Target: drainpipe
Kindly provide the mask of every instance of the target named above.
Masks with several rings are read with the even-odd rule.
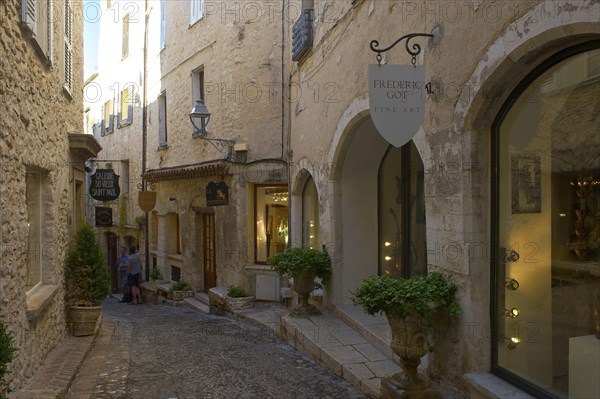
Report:
[[[145,17],[144,34],[143,57],[143,79],[142,83],[143,87],[142,131],[142,172],[141,187],[142,191],[146,191],[146,187],[147,183],[145,178],[146,168],[147,136],[147,121],[148,117],[147,102],[147,63],[148,41],[148,25],[149,13],[148,0],[145,0]],[[149,266],[149,217],[148,213],[145,213],[144,238],[145,260],[145,273],[146,281],[148,281],[150,273]]]

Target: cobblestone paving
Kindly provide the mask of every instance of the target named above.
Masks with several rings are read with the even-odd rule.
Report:
[[[277,399],[350,398],[366,398],[346,382],[301,354],[260,327],[219,317],[201,314],[189,309],[146,304],[135,306],[119,303],[113,298],[104,302],[104,320],[102,333],[79,373],[67,399],[101,398],[150,399],[272,398]]]

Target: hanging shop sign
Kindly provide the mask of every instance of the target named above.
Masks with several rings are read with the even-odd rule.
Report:
[[[112,212],[112,207],[95,207],[95,227],[113,227]]]
[[[388,142],[396,147],[400,147],[410,141],[416,134],[420,128],[424,118],[426,87],[424,66],[407,65],[369,65],[369,78],[370,88],[369,93],[370,113],[374,124],[378,131]]]
[[[426,98],[426,94],[432,94],[431,83],[426,83],[424,66],[416,66],[416,57],[421,51],[420,45],[416,44],[409,46],[410,40],[416,37],[433,37],[433,34],[419,33],[411,33],[400,38],[387,48],[379,49],[379,43],[376,39],[370,42],[371,51],[378,53],[376,57],[378,64],[369,66],[369,101],[371,117],[376,128],[379,132],[388,142],[396,147],[400,147],[410,141],[420,129],[424,118]],[[387,52],[403,40],[406,40],[406,50],[412,57],[412,65],[390,65],[382,64],[382,53]]]
[[[207,206],[218,206],[229,205],[228,185],[223,181],[217,183],[213,182],[208,183],[206,190],[206,202]]]
[[[138,204],[142,210],[146,213],[151,212],[154,208],[156,203],[156,199],[157,193],[154,191],[139,191],[138,194]]]
[[[89,190],[91,197],[97,200],[105,202],[114,200],[118,198],[120,194],[119,180],[119,176],[115,174],[114,170],[110,169],[97,169],[95,173],[90,176],[90,185]]]

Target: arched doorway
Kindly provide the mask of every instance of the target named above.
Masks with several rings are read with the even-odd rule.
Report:
[[[341,191],[342,279],[343,303],[350,303],[350,293],[367,277],[385,272],[390,272],[403,276],[425,272],[426,268],[424,188],[424,166],[416,146],[412,141],[401,148],[393,148],[379,135],[370,118],[366,117],[357,124],[355,130],[346,139],[341,176]]]

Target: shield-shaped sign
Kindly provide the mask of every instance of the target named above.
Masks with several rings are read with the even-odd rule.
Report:
[[[146,213],[151,212],[154,208],[156,204],[156,199],[157,193],[153,191],[139,191],[138,194],[138,203],[141,209]]]
[[[89,190],[91,197],[97,200],[105,202],[114,200],[118,198],[120,194],[119,180],[119,176],[115,174],[114,170],[110,169],[97,169],[95,173],[90,176],[90,185]]]
[[[400,65],[369,65],[369,100],[371,117],[375,126],[379,132],[388,142],[396,147],[400,147],[408,142],[416,135],[422,124],[424,116],[426,88],[424,66]]]

